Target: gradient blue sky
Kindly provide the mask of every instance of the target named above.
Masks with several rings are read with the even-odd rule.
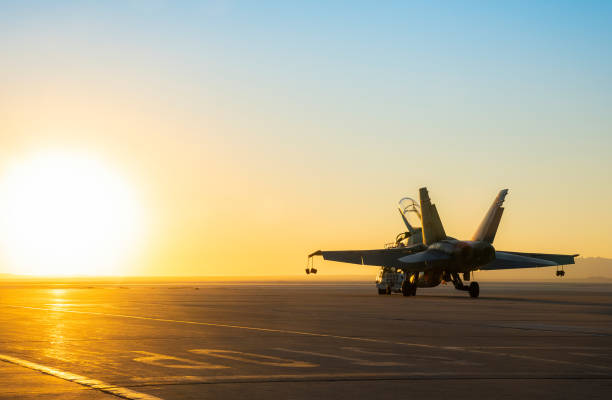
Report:
[[[303,263],[307,253],[318,248],[379,247],[403,228],[394,208],[396,200],[427,184],[450,235],[469,238],[498,189],[510,187],[508,206],[496,245],[511,250],[578,252],[588,256],[612,256],[612,160],[612,3],[604,2],[238,2],[119,1],[115,2],[19,2],[0,2],[0,135],[2,160],[24,156],[42,146],[93,150],[142,183],[154,209],[157,229],[141,268],[131,273],[236,274],[288,273]],[[354,268],[329,264],[332,272],[355,272]],[[236,234],[242,251],[235,252]]]

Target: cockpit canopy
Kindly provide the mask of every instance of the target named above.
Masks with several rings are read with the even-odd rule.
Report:
[[[421,213],[419,204],[413,199],[409,197],[404,197],[399,202],[397,206],[407,231],[399,233],[396,237],[395,242],[385,245],[386,248],[394,248],[414,245],[422,243]]]

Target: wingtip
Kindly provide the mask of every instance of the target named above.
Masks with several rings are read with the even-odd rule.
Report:
[[[322,253],[321,249],[316,251],[308,255],[308,258],[310,258],[314,256],[321,255]]]

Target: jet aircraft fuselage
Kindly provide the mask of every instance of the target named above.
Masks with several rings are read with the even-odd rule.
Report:
[[[465,281],[470,281],[472,271],[517,268],[527,268],[573,264],[577,255],[533,253],[498,251],[494,248],[493,243],[504,209],[502,205],[509,190],[501,189],[472,238],[468,240],[460,240],[447,236],[435,206],[431,201],[426,188],[420,188],[420,212],[415,204],[410,205],[420,218],[422,228],[416,229],[412,227],[401,208],[400,213],[409,231],[396,237],[396,243],[384,249],[336,251],[317,251],[309,255],[309,260],[314,256],[320,255],[327,260],[367,265],[375,265],[383,267],[383,277],[385,272],[402,275],[401,291],[405,296],[416,295],[416,287],[434,287],[445,281],[451,281],[457,289],[469,291],[471,297],[479,297],[479,284],[473,281],[469,286],[464,285],[460,273]],[[408,239],[408,245],[403,244],[404,239]],[[315,270],[307,268],[307,273]],[[389,287],[386,292],[392,292]]]

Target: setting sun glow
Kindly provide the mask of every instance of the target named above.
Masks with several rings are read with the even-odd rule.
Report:
[[[96,158],[83,154],[58,151],[47,151],[16,160],[8,167],[0,178],[0,255],[11,273],[38,275],[100,275],[121,274],[121,266],[131,255],[141,240],[144,228],[144,214],[134,189],[120,173]]]

